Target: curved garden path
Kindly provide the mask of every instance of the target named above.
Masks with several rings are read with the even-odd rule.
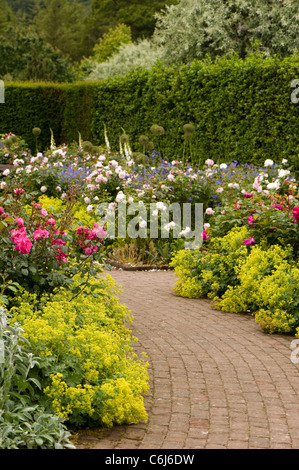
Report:
[[[209,301],[179,298],[173,293],[174,273],[169,271],[134,272],[113,270],[110,274],[123,288],[121,302],[127,305],[134,317],[132,332],[139,340],[136,351],[145,351],[148,356],[150,381],[150,393],[144,398],[148,416],[148,423],[116,427],[109,431],[82,432],[77,442],[77,448],[112,449],[168,449],[241,448],[246,449],[299,448],[299,364],[292,363],[290,343],[293,337],[264,334],[251,316],[224,313],[212,309]]]

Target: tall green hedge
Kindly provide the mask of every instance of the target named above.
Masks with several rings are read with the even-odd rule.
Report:
[[[84,140],[89,140],[96,144],[104,144],[104,124],[107,129],[110,143],[115,149],[119,149],[119,139],[123,127],[129,136],[133,150],[142,150],[137,138],[142,134],[148,135],[163,151],[164,155],[172,159],[182,157],[184,145],[183,125],[192,122],[195,126],[195,133],[191,142],[194,154],[200,162],[208,158],[223,162],[237,160],[242,163],[262,164],[267,157],[279,162],[284,157],[299,167],[299,105],[291,102],[291,82],[299,77],[299,55],[282,60],[273,57],[265,58],[255,54],[244,60],[233,58],[223,58],[213,62],[195,62],[191,65],[171,68],[156,67],[150,71],[138,70],[129,75],[101,82],[84,82],[69,84],[54,84],[6,83],[6,104],[0,104],[0,133],[11,131],[22,136],[33,149],[36,144],[31,131],[36,125],[42,129],[40,140],[42,148],[49,146],[51,127],[57,144],[67,143],[78,139],[78,131]],[[165,127],[165,135],[158,138],[150,134],[152,123]]]

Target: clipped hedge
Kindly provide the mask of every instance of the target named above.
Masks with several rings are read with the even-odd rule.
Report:
[[[25,83],[5,83],[5,103],[0,105],[0,133],[12,132],[23,138],[31,149],[35,151],[35,138],[32,133],[33,127],[38,127],[43,131],[37,140],[41,151],[49,147],[51,135],[50,129],[53,130],[55,140],[57,144],[68,143],[74,140],[78,141],[78,131],[84,132],[86,141],[93,138],[91,122],[92,117],[95,113],[97,93],[93,92],[95,87],[90,84],[84,83],[65,84],[33,83],[23,82]]]
[[[119,149],[119,139],[123,127],[130,136],[133,150],[142,151],[138,138],[142,133],[148,135],[169,158],[181,158],[184,146],[183,124],[194,122],[196,130],[192,140],[193,153],[202,161],[207,158],[224,161],[237,160],[241,163],[251,163],[262,164],[267,157],[277,161],[284,157],[296,164],[298,170],[299,138],[299,106],[291,102],[291,82],[299,77],[299,55],[282,60],[272,57],[264,58],[259,55],[253,55],[243,60],[236,58],[222,58],[213,63],[196,61],[191,65],[172,68],[154,67],[151,71],[137,70],[132,74],[100,82],[84,82],[69,84],[50,84],[6,83],[6,103],[1,105],[0,133],[11,131],[22,136],[33,149],[36,143],[30,130],[36,125],[43,130],[40,140],[41,147],[49,146],[50,133],[49,128],[53,129],[56,143],[61,144],[78,139],[78,130],[84,140],[89,140],[96,144],[104,144],[104,123],[107,128],[110,143],[115,150]],[[150,134],[151,124],[159,124],[165,128],[165,134],[159,138]]]

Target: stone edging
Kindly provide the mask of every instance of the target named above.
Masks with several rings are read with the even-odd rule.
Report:
[[[174,270],[168,265],[150,265],[132,266],[125,264],[120,263],[110,260],[106,260],[107,264],[118,269],[121,269],[125,271],[140,271],[161,270]]]

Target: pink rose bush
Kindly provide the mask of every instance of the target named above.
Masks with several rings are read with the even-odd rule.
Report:
[[[0,264],[3,274],[13,282],[17,282],[21,286],[30,291],[39,292],[50,292],[60,285],[71,285],[74,274],[80,272],[84,274],[94,269],[94,261],[103,262],[103,250],[106,234],[104,228],[96,224],[91,229],[82,227],[67,229],[43,207],[38,203],[34,203],[30,206],[26,205],[26,191],[17,190],[6,196],[6,202],[9,212],[4,207],[0,207]]]

